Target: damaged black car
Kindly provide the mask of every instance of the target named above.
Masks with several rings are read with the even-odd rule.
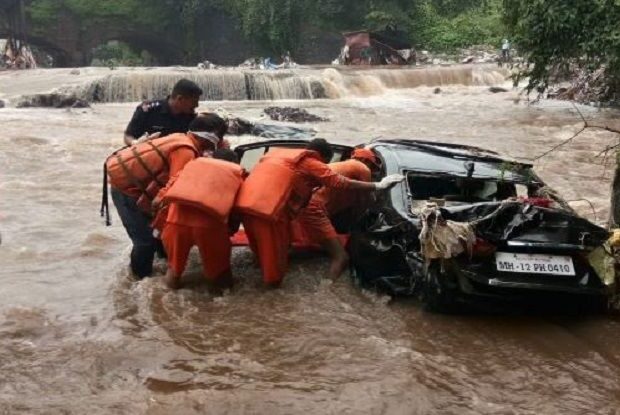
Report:
[[[615,282],[612,250],[608,244],[609,232],[581,217],[534,173],[531,165],[506,160],[492,152],[469,146],[406,140],[381,140],[370,145],[383,163],[384,174],[401,173],[407,180],[376,205],[370,208],[352,233],[350,247],[354,277],[363,286],[400,295],[419,295],[429,309],[447,312],[459,305],[477,303],[497,304],[538,301],[561,297],[579,297],[585,302],[605,304]]]
[[[531,165],[505,159],[493,152],[470,146],[413,140],[378,140],[367,144],[381,161],[381,171],[374,180],[393,174],[403,174],[407,179],[387,193],[380,194],[375,202],[352,223],[350,214],[332,219],[338,232],[350,234],[348,248],[351,258],[351,274],[360,286],[397,296],[418,296],[429,310],[451,311],[465,305],[544,302],[552,298],[570,298],[572,302],[606,305],[615,287],[615,264],[608,231],[581,217],[534,173]],[[305,145],[305,141],[282,141],[246,144],[235,149],[249,170],[270,147],[295,147]],[[334,162],[348,159],[354,147],[334,144]]]

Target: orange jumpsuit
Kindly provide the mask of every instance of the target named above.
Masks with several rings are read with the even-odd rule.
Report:
[[[165,187],[160,190],[157,195],[157,199],[162,200],[165,194],[177,178],[179,174],[188,163],[196,158],[195,154],[188,148],[180,148],[175,151],[170,153],[168,162],[169,164],[169,178],[170,178]],[[161,233],[168,217],[168,206],[163,206],[156,214],[151,226]],[[218,148],[229,148],[230,144],[227,140],[223,139],[218,146]],[[198,147],[195,139],[191,139],[195,142],[197,149]]]
[[[337,237],[337,233],[332,224],[330,218],[348,209],[358,207],[366,204],[367,192],[356,190],[346,190],[327,187],[323,187],[314,194],[307,207],[301,210],[294,228],[293,238],[307,239],[311,242],[318,243]],[[329,164],[330,169],[334,172],[350,179],[367,182],[371,182],[371,171],[365,164],[357,160],[351,159],[346,161]]]
[[[155,228],[161,225],[165,217],[161,238],[168,257],[168,263],[179,279],[185,270],[190,251],[193,246],[198,247],[202,262],[205,277],[211,281],[230,276],[231,244],[229,234],[229,226],[214,219],[198,208],[180,203],[173,203],[161,209],[153,224]],[[185,165],[196,157],[185,152],[177,152],[175,157],[170,160],[170,179],[165,188],[160,191],[157,197],[161,200],[165,194],[178,178],[181,171]]]
[[[162,240],[168,256],[168,264],[179,278],[185,270],[190,250],[194,245],[198,247],[203,267],[203,271],[206,278],[211,281],[230,276],[231,245],[228,225],[217,221],[211,218],[201,210],[192,206],[185,205],[178,203],[171,203],[169,209],[165,227],[162,234]]]
[[[285,216],[277,221],[270,221],[260,217],[245,214],[243,218],[243,223],[251,248],[258,258],[262,272],[264,282],[268,284],[277,284],[281,282],[288,266],[288,251],[291,240],[291,216]],[[334,172],[324,163],[315,158],[308,157],[301,160],[297,166],[296,172],[309,188],[314,188],[322,186],[339,189],[346,189],[350,186],[348,179]],[[265,189],[258,189],[255,191],[265,191]]]

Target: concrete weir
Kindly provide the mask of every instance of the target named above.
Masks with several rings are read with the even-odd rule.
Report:
[[[68,83],[60,79],[62,87],[52,90],[24,94],[12,100],[16,106],[45,106],[40,103],[61,101],[70,96],[88,102],[100,103],[123,102],[134,102],[166,96],[179,78],[187,78],[197,83],[205,91],[201,99],[209,101],[241,101],[334,99],[348,97],[362,97],[378,95],[390,90],[414,88],[424,86],[434,87],[450,85],[476,86],[495,85],[505,82],[508,72],[491,65],[470,66],[458,65],[445,67],[394,68],[360,68],[340,67],[302,68],[290,70],[261,71],[234,69],[202,70],[178,67],[162,68],[119,68],[112,71],[102,68],[85,68]],[[60,95],[61,100],[47,99],[47,95]]]

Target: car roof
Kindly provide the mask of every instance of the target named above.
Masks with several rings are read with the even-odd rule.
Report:
[[[542,183],[532,170],[532,165],[504,157],[493,151],[474,146],[433,141],[404,139],[376,139],[365,145],[382,156],[389,153],[396,162],[398,171],[407,170],[421,172],[443,174],[462,177],[467,177],[468,173],[464,163],[468,161],[474,162],[474,172],[472,177],[481,178],[493,178],[522,183]],[[236,146],[236,149],[243,151],[264,146],[274,147],[279,145],[296,147],[306,145],[310,140],[304,139],[268,139]],[[333,147],[343,150],[358,147],[343,140],[329,140]]]
[[[243,150],[265,146],[274,147],[279,146],[277,145],[296,147],[303,146],[307,144],[312,140],[308,139],[282,139],[278,138],[276,139],[267,139],[239,145],[234,148],[239,149]],[[351,149],[355,148],[356,146],[349,143],[343,142],[340,140],[329,140],[329,142],[333,147]]]
[[[484,178],[496,178],[508,181],[523,182],[539,182],[538,178],[531,172],[532,165],[501,156],[495,152],[477,147],[457,144],[419,140],[393,139],[381,139],[373,141],[370,145],[378,154],[384,156],[389,153],[398,165],[398,170],[411,170],[420,172],[444,174],[467,177],[468,173],[465,162],[474,162],[474,170],[473,177]]]

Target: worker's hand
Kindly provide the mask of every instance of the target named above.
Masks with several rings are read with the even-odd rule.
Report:
[[[146,136],[145,140],[143,141],[147,141],[155,139],[161,137],[162,133],[161,132],[157,132]]]
[[[160,209],[161,205],[161,201],[160,199],[156,197],[157,198],[153,199],[151,206],[153,211],[157,211]]]
[[[160,137],[161,136],[161,132],[157,132],[152,134],[143,136],[138,139],[132,141],[132,145],[134,145],[146,142]]]
[[[375,183],[375,185],[377,190],[385,190],[389,189],[393,187],[397,184],[405,180],[405,176],[399,174],[395,174],[393,175],[387,176],[380,181],[381,182]]]

